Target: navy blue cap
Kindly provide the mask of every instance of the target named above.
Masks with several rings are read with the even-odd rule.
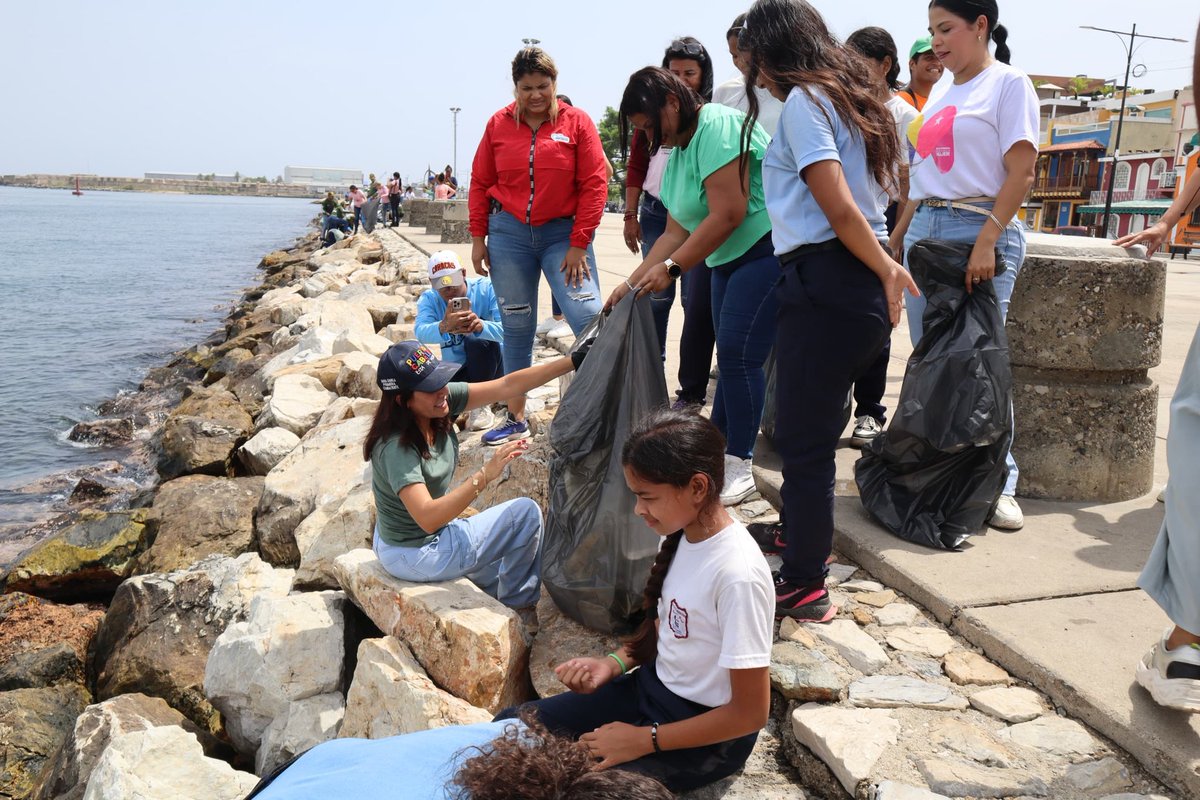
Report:
[[[461,364],[440,361],[429,348],[416,341],[404,341],[391,346],[380,358],[377,373],[377,384],[384,391],[413,391],[432,392],[443,388],[461,368]]]

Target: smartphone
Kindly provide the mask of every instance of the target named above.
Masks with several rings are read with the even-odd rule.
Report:
[[[448,306],[449,310],[453,312],[462,312],[471,310],[471,304],[469,298],[464,296],[450,299]]]

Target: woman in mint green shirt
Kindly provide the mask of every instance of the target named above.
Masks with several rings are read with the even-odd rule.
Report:
[[[620,105],[620,120],[625,141],[631,126],[645,131],[653,150],[661,146],[673,147],[662,181],[660,196],[669,213],[666,229],[634,274],[609,297],[610,308],[632,288],[641,294],[661,290],[692,268],[709,269],[719,374],[711,418],[727,439],[726,474],[721,500],[726,506],[741,502],[755,490],[750,459],[762,416],[765,391],[764,363],[774,343],[777,304],[774,289],[781,270],[773,249],[762,184],[762,163],[770,138],[757,124],[751,127],[743,144],[744,112],[721,105],[707,104],[676,76],[661,68],[647,67],[631,75]]]
[[[542,521],[540,508],[530,498],[519,498],[495,506],[465,520],[458,517],[501,472],[506,464],[526,451],[528,439],[499,445],[493,458],[456,487],[450,487],[457,466],[459,442],[452,421],[463,412],[515,397],[570,371],[581,360],[587,347],[569,357],[517,371],[497,380],[468,384],[449,381],[462,365],[438,360],[427,347],[413,340],[394,344],[380,359],[376,380],[383,394],[364,444],[363,458],[371,463],[377,522],[372,547],[387,573],[407,581],[429,582],[468,577],[491,596],[519,611],[529,623],[540,592]]]

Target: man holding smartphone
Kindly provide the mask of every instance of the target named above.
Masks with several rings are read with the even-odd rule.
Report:
[[[462,365],[452,380],[473,383],[497,379],[504,376],[501,345],[503,338],[500,310],[489,277],[474,277],[469,279],[456,254],[449,250],[434,252],[428,263],[431,286],[418,299],[415,327],[416,338],[421,342],[440,346],[442,360]],[[471,411],[467,423],[469,430],[488,430],[495,422],[491,409],[484,407]]]

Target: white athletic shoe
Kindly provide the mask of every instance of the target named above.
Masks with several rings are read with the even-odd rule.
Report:
[[[562,321],[550,316],[540,322],[535,329],[535,335],[544,336],[546,335]]]
[[[564,337],[573,335],[573,332],[569,325],[565,320],[556,320],[556,324],[545,335],[547,340],[552,341],[560,339]]]
[[[495,424],[495,416],[490,407],[484,406],[473,410],[469,413],[467,421],[467,429],[473,431],[482,431],[491,429]]]
[[[1161,639],[1136,665],[1136,682],[1146,689],[1157,703],[1166,707],[1200,714],[1200,646],[1192,645],[1179,647],[1173,650],[1166,650],[1166,641],[1172,629],[1168,628]]]
[[[723,489],[720,495],[720,500],[723,506],[730,506],[738,504],[755,492],[756,488],[752,472],[752,460],[735,457],[727,454],[725,458],[725,480]]]
[[[1018,530],[1022,528],[1024,523],[1023,513],[1013,496],[1002,495],[999,499],[991,517],[988,521],[992,527],[1005,530]]]
[[[850,439],[850,445],[853,447],[862,447],[874,439],[882,432],[883,428],[882,424],[876,419],[868,415],[862,415],[857,420]]]

